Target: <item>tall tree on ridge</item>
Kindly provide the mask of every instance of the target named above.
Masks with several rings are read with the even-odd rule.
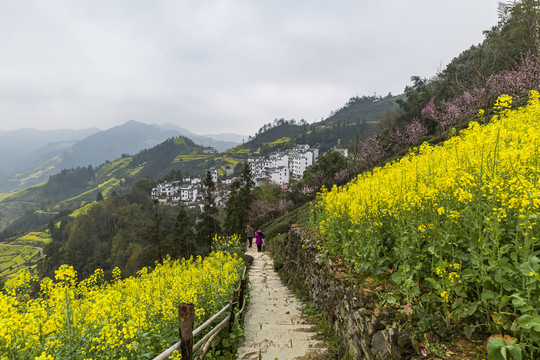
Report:
[[[194,240],[194,235],[190,224],[190,220],[185,208],[183,206],[179,206],[177,217],[170,235],[164,245],[164,252],[174,258],[181,257],[188,258],[192,255],[194,255],[194,248],[193,244]]]
[[[221,233],[221,228],[217,218],[218,210],[212,195],[215,189],[215,185],[213,181],[210,171],[208,171],[204,182],[205,190],[205,199],[206,203],[204,205],[203,210],[196,225],[197,237],[198,244],[201,248],[203,254],[207,254],[210,253],[211,249],[212,240],[215,235]]]
[[[253,198],[252,200],[251,188],[254,184],[250,168],[247,162],[245,162],[242,171],[241,177],[233,182],[226,209],[225,229],[228,234],[243,234],[245,227],[248,222],[249,212]]]

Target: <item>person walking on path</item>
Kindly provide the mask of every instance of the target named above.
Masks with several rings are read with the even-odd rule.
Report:
[[[252,227],[251,227],[249,223],[246,226],[245,232],[246,234],[247,240],[248,238],[249,248],[253,247],[252,246],[252,242],[254,235],[254,231]]]
[[[260,229],[258,229],[254,236],[256,240],[256,243],[258,252],[261,252],[264,242],[264,235]]]

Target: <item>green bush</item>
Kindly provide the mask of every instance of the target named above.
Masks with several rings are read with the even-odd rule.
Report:
[[[249,267],[252,263],[253,263],[254,259],[253,257],[249,255],[244,253],[245,254],[240,254],[240,256],[244,262],[245,266]]]

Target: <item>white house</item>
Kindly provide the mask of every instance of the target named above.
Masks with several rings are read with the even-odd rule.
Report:
[[[338,152],[339,153],[345,157],[348,157],[348,149],[344,148],[339,148],[336,147],[332,148],[332,151]]]
[[[202,154],[212,154],[217,153],[217,150],[215,148],[211,147],[205,147],[202,152],[204,153]]]
[[[179,192],[180,196],[180,200],[183,201],[189,202],[190,201],[196,201],[198,192],[197,188],[192,186],[186,186],[184,187],[180,187],[180,191]]]
[[[209,170],[211,174],[212,180],[214,184],[217,184],[218,178],[218,171],[215,169],[213,168]]]
[[[271,181],[280,185],[288,184],[289,182],[289,168],[285,166],[281,166],[277,167],[268,169],[268,175]]]
[[[178,192],[179,189],[181,184],[180,181],[174,181],[170,183],[168,182],[162,183],[157,185],[157,187],[152,189],[151,194],[153,198],[157,198],[161,196],[170,196],[177,192]]]
[[[263,173],[264,169],[265,159],[257,156],[253,157],[249,157],[248,160],[248,164],[250,167],[251,172],[253,177],[261,177]]]
[[[312,148],[307,145],[298,145],[289,152],[289,159],[290,175],[297,177],[302,177],[304,172],[308,166],[315,164],[317,161],[319,156],[319,152],[317,148]]]

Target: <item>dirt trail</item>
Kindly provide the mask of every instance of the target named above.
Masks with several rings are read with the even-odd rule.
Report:
[[[274,268],[273,259],[266,253],[258,253],[254,244],[248,252],[255,259],[249,270],[249,282],[250,303],[247,309],[244,322],[245,330],[245,340],[241,343],[237,353],[237,360],[255,359],[262,360],[323,359],[327,350],[324,343],[319,340],[314,328],[301,312],[302,304],[282,282]]]

